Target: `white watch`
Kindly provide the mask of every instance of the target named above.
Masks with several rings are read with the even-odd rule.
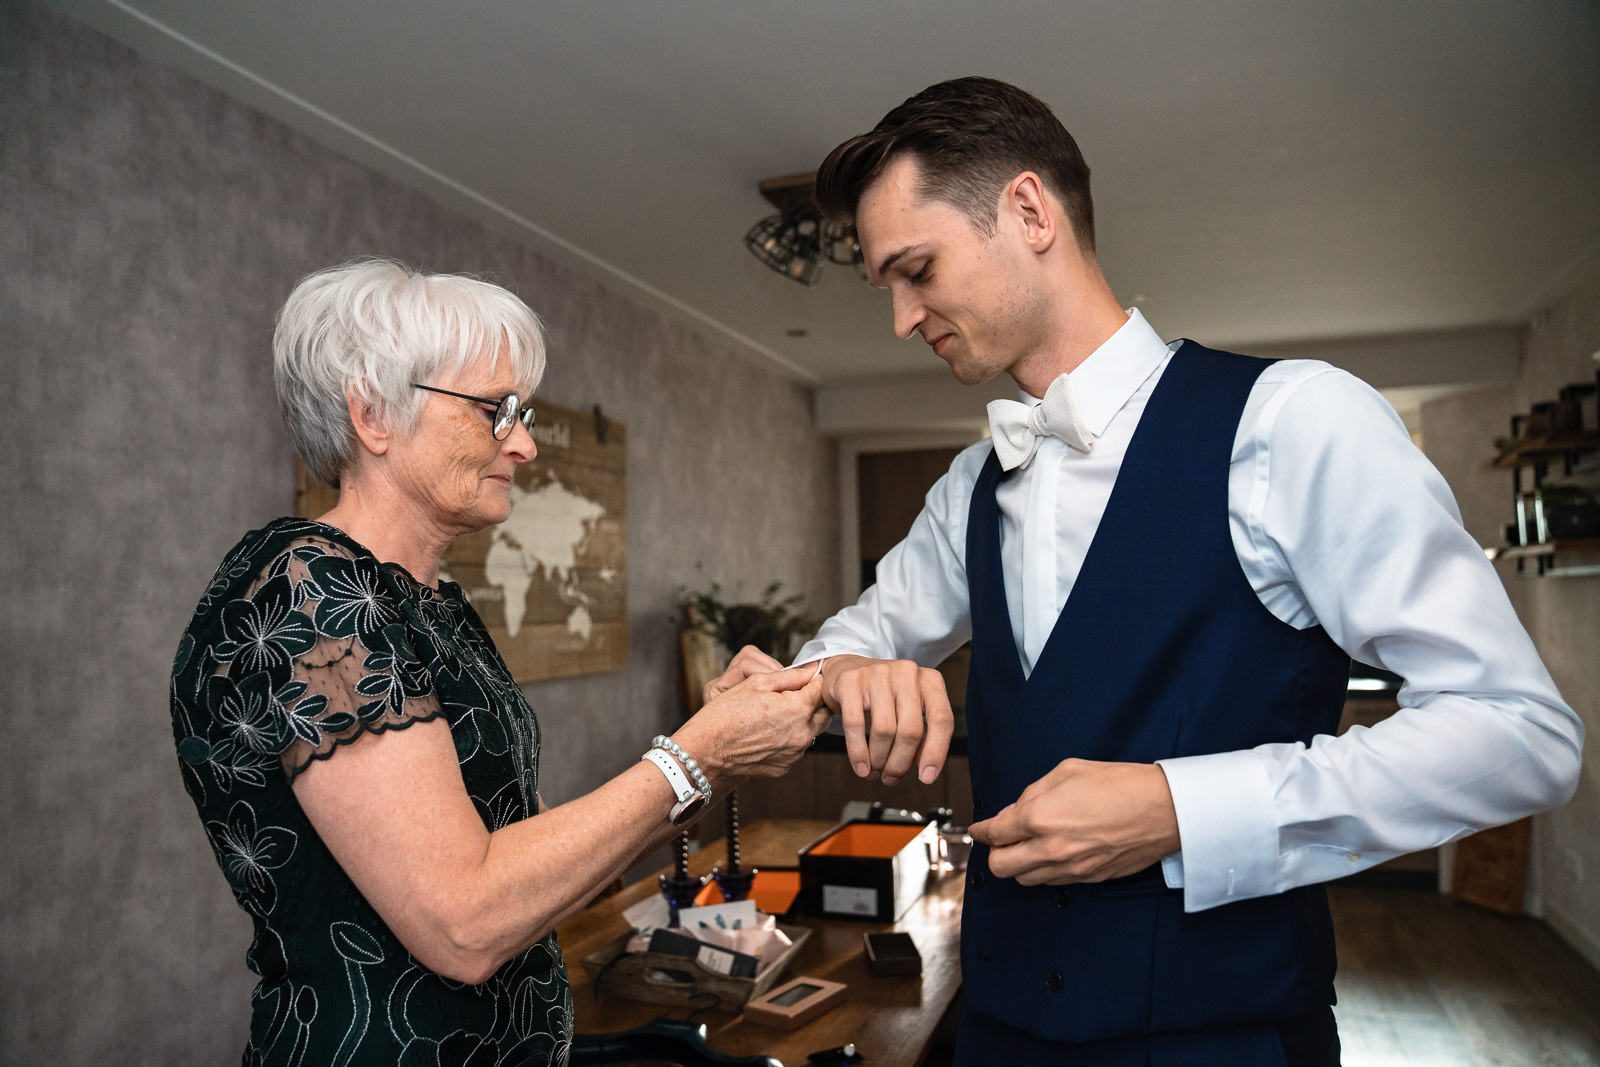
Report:
[[[651,748],[640,759],[653,763],[662,771],[673,791],[677,801],[669,815],[669,821],[674,825],[682,825],[700,812],[708,802],[708,798],[692,785],[673,757],[660,748]]]

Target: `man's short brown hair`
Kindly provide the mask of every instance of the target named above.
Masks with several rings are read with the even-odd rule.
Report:
[[[1094,226],[1088,167],[1074,139],[1044,102],[1016,87],[991,78],[967,77],[932,85],[889,112],[871,132],[855,136],[836,147],[819,168],[816,182],[817,204],[828,218],[852,219],[863,191],[898,157],[906,154],[917,159],[921,173],[919,193],[949,203],[963,212],[981,234],[993,235],[1000,192],[1020,172],[1033,170],[1062,202],[1081,248],[1089,254],[1094,251]]]

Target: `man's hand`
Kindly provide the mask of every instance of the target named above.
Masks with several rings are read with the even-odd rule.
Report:
[[[1163,770],[1156,764],[1094,762],[1068,758],[1026,789],[1016,802],[989,819],[974,824],[968,829],[974,840],[991,846],[988,869],[996,877],[1013,878],[1025,885],[1095,882],[1133,874],[1180,850],[1177,816]]]
[[[887,661],[855,656],[834,656],[825,661],[822,668],[823,698],[829,707],[840,714],[845,733],[847,755],[857,776],[880,777],[885,785],[892,785],[916,766],[920,782],[932,783],[943,767],[954,727],[954,719],[942,674],[907,660]]]

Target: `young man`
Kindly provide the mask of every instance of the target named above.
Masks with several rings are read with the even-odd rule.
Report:
[[[964,384],[1008,373],[1026,395],[989,406],[993,438],[965,451],[933,489],[906,539],[879,563],[877,584],[824,625],[796,662],[821,660],[826,700],[840,714],[857,774],[934,779],[945,759],[952,716],[934,665],[971,636],[974,650],[966,712],[976,820],[963,925],[964,1002],[958,1064],[1337,1064],[1340,1050],[1332,1016],[1334,949],[1322,882],[1565,802],[1575,787],[1583,729],[1552,684],[1481,550],[1463,530],[1451,495],[1382,398],[1360,381],[1321,362],[1268,362],[1161,340],[1139,313],[1118,304],[1096,265],[1088,169],[1072,138],[1043,103],[1006,83],[972,77],[930,87],[830,154],[817,175],[823,209],[855,220],[872,283],[890,290],[897,336],[920,335]],[[1379,726],[1335,737],[1351,655],[1405,677],[1401,712]],[[726,678],[776,665],[743,652]]]

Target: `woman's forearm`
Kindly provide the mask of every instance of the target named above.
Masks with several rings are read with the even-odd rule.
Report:
[[[296,797],[335,858],[406,948],[431,970],[460,981],[479,983],[582,906],[639,855],[675,832],[667,820],[674,793],[656,768],[637,764],[588,795],[489,833],[463,787],[447,724],[437,721],[365,738],[303,772],[295,781]]]
[[[654,766],[638,763],[593,792],[493,833],[480,875],[489,892],[485,907],[473,920],[483,951],[502,962],[532,944],[567,918],[581,911],[598,891],[628,869],[637,858],[663,845],[681,830],[666,818],[676,800],[664,777]],[[507,925],[502,910],[523,918]]]
[[[466,791],[449,726],[434,719],[403,730],[365,736],[327,760],[314,763],[295,780],[295,796],[335,858],[405,947],[428,968],[457,980],[478,983],[575,912],[640,854],[669,839],[676,830],[667,821],[676,796],[658,767],[637,763],[589,794],[489,833]],[[751,679],[717,698],[673,735],[704,767],[717,794],[744,776],[781,774],[805,750],[828,717],[820,707],[820,681],[805,683],[806,671]]]

